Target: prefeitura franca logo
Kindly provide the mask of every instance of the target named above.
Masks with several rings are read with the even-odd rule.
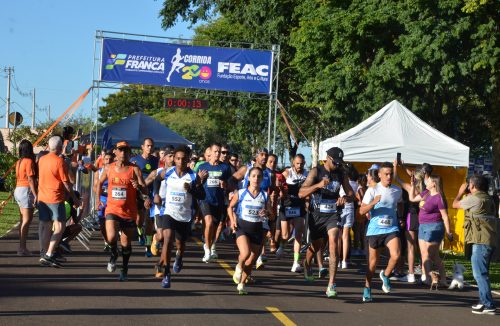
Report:
[[[115,65],[124,65],[126,61],[127,54],[111,54],[109,59],[107,59],[105,69],[110,70],[112,70],[113,69]]]

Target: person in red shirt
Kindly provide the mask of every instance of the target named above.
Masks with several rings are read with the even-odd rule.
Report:
[[[27,140],[22,140],[19,145],[19,159],[16,164],[16,188],[14,192],[14,196],[20,209],[21,218],[19,230],[19,234],[20,244],[17,252],[18,256],[31,256],[31,252],[26,248],[26,242],[29,226],[33,218],[34,204],[36,201],[37,194],[36,183],[37,173],[35,161],[35,156],[33,152],[33,148],[31,142]]]

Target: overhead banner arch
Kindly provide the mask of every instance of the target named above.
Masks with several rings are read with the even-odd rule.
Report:
[[[92,115],[96,117],[96,131],[101,89],[125,89],[129,84],[144,85],[153,85],[173,89],[174,94],[182,91],[183,96],[190,94],[199,97],[228,97],[249,99],[268,102],[268,122],[267,147],[275,149],[280,47],[276,44],[263,44],[223,41],[196,40],[97,30],[94,44],[93,69]],[[274,129],[272,115],[274,109]]]
[[[247,92],[266,94],[271,94],[273,52],[260,50],[198,46],[120,39],[112,39],[104,38],[100,81],[117,82],[132,84],[143,84],[172,87],[208,89],[213,90]]]

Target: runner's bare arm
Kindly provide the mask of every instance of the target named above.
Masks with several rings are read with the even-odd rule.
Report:
[[[228,183],[228,189],[231,191],[236,190],[238,182],[242,180],[245,176],[247,170],[247,166],[243,166],[238,170],[229,178]]]
[[[236,215],[234,211],[234,208],[237,206],[238,202],[238,192],[236,191],[234,191],[233,196],[231,200],[227,209],[227,212],[231,222],[231,227],[234,233],[235,230],[236,232],[237,226],[237,220]]]
[[[103,183],[107,180],[109,167],[105,167],[101,176],[97,181],[96,184],[96,192],[95,190],[96,196],[96,200],[95,209],[98,209],[101,204],[102,204],[100,200],[100,199],[102,188]]]
[[[155,170],[151,172],[148,176],[145,181],[146,186],[148,186],[153,183],[158,173],[157,171],[159,170]]]
[[[324,179],[319,182],[315,184],[314,185],[314,181],[317,175],[317,168],[312,168],[303,184],[302,185],[299,191],[299,196],[300,198],[304,198],[310,195],[319,189],[327,185],[329,181],[326,179]]]

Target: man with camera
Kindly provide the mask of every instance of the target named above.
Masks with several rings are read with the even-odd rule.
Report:
[[[497,240],[497,226],[498,220],[495,216],[495,205],[492,197],[488,195],[488,180],[483,176],[475,175],[470,178],[468,184],[464,183],[460,188],[456,197],[453,202],[453,208],[460,209],[464,209],[464,226],[465,244],[472,244],[472,255],[471,260],[473,275],[478,287],[479,293],[479,301],[476,305],[472,306],[472,313],[494,315],[496,311],[495,303],[492,296],[489,275],[489,266]]]

